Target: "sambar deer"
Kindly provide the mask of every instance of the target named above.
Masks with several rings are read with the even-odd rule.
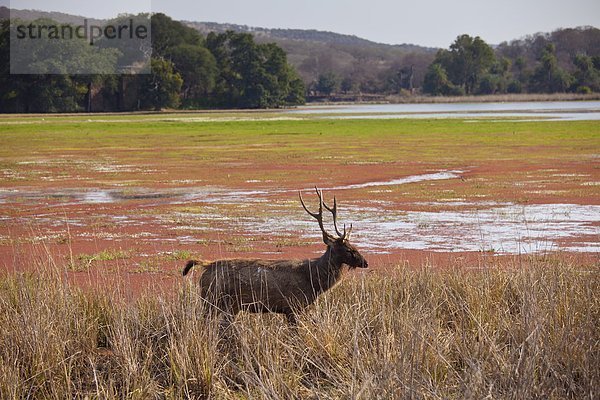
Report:
[[[349,243],[352,226],[347,230],[344,224],[343,233],[338,230],[337,219],[337,203],[334,196],[333,208],[324,203],[322,192],[315,187],[319,201],[318,213],[309,212],[299,192],[300,201],[305,211],[318,221],[324,242],[327,246],[325,253],[319,258],[300,260],[277,260],[243,259],[218,260],[211,263],[204,263],[193,260],[188,261],[182,274],[187,275],[193,266],[201,264],[203,268],[200,280],[200,295],[216,310],[226,313],[230,321],[241,310],[258,313],[270,312],[284,314],[290,324],[295,325],[297,312],[312,304],[318,296],[334,286],[341,279],[345,264],[350,268],[368,268],[368,263],[355,247]],[[323,222],[323,206],[333,215],[333,223],[337,237],[330,234],[325,230]]]

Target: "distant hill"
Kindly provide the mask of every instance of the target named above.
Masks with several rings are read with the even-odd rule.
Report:
[[[12,9],[12,17],[28,21],[42,18],[51,19],[57,22],[72,24],[79,24],[85,17],[69,14],[58,12],[49,12],[37,10],[24,10]],[[0,19],[7,19],[11,17],[8,7],[0,6]],[[101,25],[105,20],[91,18],[87,18],[89,24]]]
[[[297,40],[319,42],[333,44],[364,46],[371,46],[401,48],[407,50],[436,50],[434,49],[410,44],[392,45],[382,44],[371,41],[352,35],[341,34],[327,31],[296,29],[274,29],[255,27],[250,27],[246,25],[229,24],[209,22],[201,22],[181,21],[187,25],[193,27],[203,34],[211,32],[216,32],[221,33],[230,30],[238,32],[245,32],[250,33],[258,37],[268,38],[272,40]]]
[[[196,29],[203,34],[214,32],[220,33],[230,30],[237,32],[244,32],[253,34],[258,42],[275,42],[287,52],[289,61],[294,65],[306,83],[314,82],[319,75],[332,72],[341,78],[346,77],[352,79],[356,85],[362,85],[364,91],[370,91],[368,85],[377,85],[386,80],[385,74],[393,74],[402,68],[408,68],[412,65],[415,71],[414,81],[421,81],[426,68],[433,59],[437,49],[410,44],[389,45],[374,42],[355,36],[315,30],[287,29],[271,29],[232,24],[226,24],[207,22],[181,21],[185,24]]]

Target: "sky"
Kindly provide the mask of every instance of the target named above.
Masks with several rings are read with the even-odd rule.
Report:
[[[58,11],[98,18],[111,18],[119,13],[162,12],[178,20],[230,23],[269,28],[285,28],[314,29],[354,35],[377,42],[391,44],[409,43],[433,47],[448,47],[458,35],[466,33],[472,36],[481,36],[487,43],[496,44],[539,32],[549,32],[561,28],[589,25],[600,28],[600,0],[427,0],[237,0],[104,0],[100,2],[72,0],[0,0],[0,5],[11,6],[18,9],[35,9],[47,11]]]

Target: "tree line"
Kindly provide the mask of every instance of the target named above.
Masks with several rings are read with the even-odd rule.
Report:
[[[9,75],[11,22],[7,19],[0,24],[0,112],[59,112],[218,108],[262,108],[301,104],[308,98],[343,95],[370,94],[375,96],[423,94],[434,95],[469,95],[515,93],[600,92],[600,30],[592,27],[559,30],[546,34],[537,34],[492,47],[479,37],[461,35],[447,48],[434,52],[416,47],[408,49],[365,43],[355,38],[347,38],[340,44],[317,43],[292,40],[271,43],[264,40],[280,40],[275,37],[255,37],[249,32],[222,31],[201,33],[196,29],[174,20],[163,14],[156,14],[151,17],[152,56],[150,62],[152,73],[136,75],[70,74],[66,65],[52,64],[52,73],[32,75]],[[73,47],[67,50],[80,54],[79,64],[105,66],[125,57],[109,49],[99,55],[90,53],[83,42],[61,45]],[[62,49],[56,48],[45,51],[57,52]]]
[[[453,42],[448,50],[439,50],[426,72],[423,84],[423,92],[434,95],[467,95],[509,93],[557,93],[572,92],[583,93],[600,92],[600,55],[596,52],[589,54],[585,52],[573,52],[566,67],[561,66],[557,54],[557,45],[551,41],[546,41],[533,61],[525,59],[523,50],[514,52],[514,47],[522,46],[522,42],[503,43],[496,51],[479,37],[472,37],[468,35],[461,35]]]
[[[307,84],[309,93],[317,95],[333,95],[337,93],[368,93],[384,95],[418,93],[453,96],[487,94],[521,93],[600,92],[600,29],[591,27],[559,29],[551,33],[540,33],[494,46],[487,44],[483,39],[465,34],[460,36],[446,49],[441,49],[431,56],[423,52],[400,58],[374,76],[366,77],[351,69],[335,68],[321,72]]]
[[[295,70],[288,62],[286,53],[274,43],[257,44],[251,34],[233,32],[213,33],[203,36],[193,29],[163,14],[155,14],[151,16],[152,55],[150,59],[152,73],[135,75],[91,74],[69,74],[67,66],[53,65],[53,74],[10,75],[10,29],[14,29],[9,20],[3,20],[0,26],[0,112],[56,112],[157,110],[165,108],[262,108],[301,104],[304,100],[305,86]],[[82,59],[91,58],[84,46],[76,49],[70,48],[71,53],[76,50]],[[114,62],[119,55],[108,52],[103,55],[103,62]],[[62,46],[72,46],[71,41],[61,41]]]

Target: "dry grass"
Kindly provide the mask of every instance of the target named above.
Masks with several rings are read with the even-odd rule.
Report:
[[[600,333],[599,266],[570,265],[566,257],[555,259],[528,259],[525,266],[498,265],[486,270],[450,269],[397,269],[388,275],[374,274],[346,279],[301,316],[297,331],[285,325],[281,316],[241,314],[225,337],[218,337],[218,321],[205,317],[204,308],[191,283],[186,280],[172,297],[157,297],[151,293],[133,302],[120,301],[118,293],[86,293],[65,284],[61,268],[38,266],[35,273],[24,275],[9,274],[0,277],[0,399],[32,398],[47,399],[84,398],[233,398],[393,399],[398,398],[597,398],[600,394]]]

